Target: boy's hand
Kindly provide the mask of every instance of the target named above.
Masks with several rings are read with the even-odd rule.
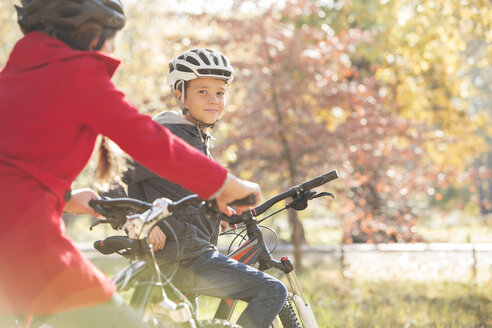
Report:
[[[148,238],[149,242],[152,246],[154,251],[156,251],[164,248],[166,240],[166,236],[159,226],[154,226],[150,232]]]
[[[238,229],[236,224],[230,225],[229,224],[227,221],[223,220],[222,220],[220,225],[221,227],[221,231],[223,232],[228,228],[230,227],[231,228],[234,230]]]

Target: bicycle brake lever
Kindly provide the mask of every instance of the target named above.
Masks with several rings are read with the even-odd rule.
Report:
[[[105,220],[103,220],[99,219],[95,221],[90,225],[90,227],[89,228],[91,232],[93,228],[94,227],[102,223],[110,223],[110,221],[108,220],[103,219]]]
[[[307,206],[308,200],[311,200],[316,193],[316,192],[312,191],[308,191],[297,195],[293,196],[293,200],[289,203],[288,203],[286,207],[294,209],[298,211],[304,210]]]
[[[323,192],[319,193],[316,193],[316,194],[312,196],[312,199],[321,197],[325,196],[329,196],[333,198],[335,198],[334,194],[330,192]]]

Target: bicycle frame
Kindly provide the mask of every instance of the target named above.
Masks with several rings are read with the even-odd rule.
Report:
[[[153,251],[149,245],[147,239],[140,240],[134,245],[138,255],[136,260],[131,261],[128,265],[113,276],[112,280],[117,287],[118,292],[124,291],[130,288],[134,288],[129,304],[136,312],[140,314],[145,321],[152,321],[152,315],[157,313],[169,317],[173,323],[187,323],[189,328],[196,328],[196,324],[189,304],[185,302],[175,303],[168,298],[164,289],[164,285],[161,278],[162,274],[155,260]]]
[[[247,233],[249,239],[228,255],[230,257],[240,262],[254,267],[258,266],[259,270],[264,271],[271,268],[275,268],[283,272],[287,277],[290,287],[290,291],[288,296],[288,300],[292,300],[297,310],[298,314],[303,326],[307,328],[316,328],[318,327],[310,305],[306,300],[299,282],[295,273],[293,264],[287,256],[282,257],[280,261],[273,259],[267,246],[264,241],[261,230],[256,220],[250,212],[244,219]],[[233,300],[225,300],[221,300],[218,308],[215,314],[215,318],[227,320],[230,320],[235,308],[237,301]],[[274,320],[273,327],[279,327],[278,321]]]

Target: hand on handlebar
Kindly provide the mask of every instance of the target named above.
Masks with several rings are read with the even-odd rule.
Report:
[[[70,199],[65,205],[63,211],[78,214],[88,214],[94,217],[100,217],[101,215],[94,210],[89,204],[90,200],[94,199],[98,199],[99,197],[92,189],[88,188],[84,188],[80,189],[72,190]]]
[[[236,224],[232,224],[230,225],[228,221],[222,220],[220,225],[221,231],[221,232],[225,232],[228,228],[235,230],[237,229],[237,225]]]
[[[166,240],[166,236],[159,226],[155,225],[150,232],[148,237],[149,243],[153,246],[153,250],[156,251],[164,248]]]
[[[226,180],[224,188],[221,192],[216,199],[219,210],[229,216],[234,214],[232,210],[228,205],[236,200],[244,198],[253,193],[256,197],[256,203],[251,205],[243,206],[236,206],[236,212],[239,214],[245,211],[248,211],[250,207],[258,205],[261,200],[261,191],[259,185],[255,183],[248,181],[242,180],[231,174],[228,174],[227,180]]]

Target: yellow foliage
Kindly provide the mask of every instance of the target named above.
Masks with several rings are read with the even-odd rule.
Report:
[[[454,166],[462,168],[481,152],[487,149],[484,141],[479,132],[488,135],[492,132],[490,126],[491,117],[485,112],[485,108],[471,116],[469,110],[472,98],[484,96],[470,81],[468,73],[471,64],[478,68],[491,68],[491,57],[492,45],[483,43],[490,37],[492,18],[492,4],[487,1],[471,0],[465,5],[458,1],[436,0],[425,0],[417,2],[409,0],[387,2],[378,13],[378,23],[384,27],[384,33],[377,38],[378,48],[383,51],[382,58],[386,58],[376,70],[376,77],[390,86],[386,104],[400,115],[443,131],[446,138],[427,140],[425,149],[429,152],[429,160],[441,166]],[[471,48],[481,43],[485,46],[487,55],[482,56]],[[394,17],[398,17],[398,23],[394,23]]]

